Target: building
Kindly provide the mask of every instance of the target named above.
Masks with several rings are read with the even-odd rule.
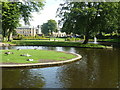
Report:
[[[41,26],[39,25],[36,27],[26,26],[18,27],[16,30],[17,33],[25,36],[31,36],[40,35],[38,36],[42,35],[41,28]],[[58,32],[52,32],[52,36],[55,37],[65,37],[66,35],[66,33],[65,32],[61,32],[59,28]]]
[[[59,31],[55,32],[52,32],[52,36],[55,37],[66,37],[67,36],[65,32],[61,32],[61,29],[58,25],[57,30]]]
[[[60,29],[58,32],[54,32],[52,33],[53,37],[66,37],[66,33],[65,32],[61,32]]]
[[[21,26],[23,27],[18,27],[16,30],[17,33],[25,36],[35,36],[37,34],[41,34],[41,30],[38,26],[37,28],[29,26]]]

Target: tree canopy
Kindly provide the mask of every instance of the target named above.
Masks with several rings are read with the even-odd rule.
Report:
[[[42,9],[42,8],[44,5],[44,3],[42,2],[38,2],[35,1],[31,2],[2,2],[2,32],[3,38],[7,37],[8,35],[8,41],[10,38],[10,36],[15,29],[16,28],[20,25],[20,23],[19,25],[20,19],[24,19],[22,20],[26,23],[24,24],[29,24],[30,19],[32,18],[32,14],[30,13],[35,12],[37,12]]]
[[[48,29],[51,30],[51,34],[53,32],[57,32],[57,22],[54,20],[50,19],[49,21],[48,19]]]
[[[48,35],[49,34],[48,23],[43,23],[42,27],[41,25],[41,30],[43,34]]]
[[[54,20],[51,19],[46,22],[48,23],[44,23],[41,28],[42,32],[46,35],[50,34],[48,33],[52,34],[52,32],[57,32],[57,22]]]
[[[110,30],[116,30],[118,27],[118,23],[117,25],[118,21],[118,2],[65,2],[64,4],[60,4],[60,6],[57,11],[57,16],[61,18],[61,19],[59,23],[59,24],[63,24],[62,30],[67,33],[71,33],[83,35],[85,36],[85,39],[83,43],[86,44],[88,42],[90,35],[94,35],[93,36],[101,32],[106,32],[107,29],[108,33]]]

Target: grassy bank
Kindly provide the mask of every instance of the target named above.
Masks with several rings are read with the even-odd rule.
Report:
[[[120,43],[120,39],[98,39],[98,41],[111,42],[116,43]]]
[[[10,43],[11,44],[21,45],[28,46],[62,46],[67,47],[65,46],[70,47],[81,47],[86,48],[84,47],[95,48],[105,48],[105,46],[96,44],[89,44],[91,43],[87,44],[83,44],[79,42],[66,42],[58,41],[60,42],[56,41],[46,41],[32,40],[15,40]]]
[[[22,49],[23,50],[0,50],[3,52],[0,52],[0,54],[2,57],[2,61],[0,61],[0,63],[38,63],[42,62],[57,61],[66,60],[71,59],[76,57],[78,56],[72,55],[74,54],[59,52],[55,51],[41,50],[27,49],[26,50]],[[28,54],[32,56],[29,57],[25,56],[20,56],[24,54]],[[9,52],[8,51],[12,53],[10,54],[5,54],[5,52]],[[33,61],[27,61],[27,59],[33,59]]]

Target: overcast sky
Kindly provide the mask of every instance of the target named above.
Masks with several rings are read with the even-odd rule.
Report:
[[[30,21],[31,26],[35,26],[36,27],[38,25],[42,25],[42,24],[47,22],[47,20],[52,19],[56,20],[57,23],[58,21],[60,19],[55,17],[56,15],[57,8],[60,6],[58,5],[64,1],[61,0],[45,0],[46,2],[44,8],[43,6],[43,10],[42,10],[38,13],[36,12],[32,13],[33,18],[32,19],[34,20]],[[22,25],[24,26],[23,22]]]

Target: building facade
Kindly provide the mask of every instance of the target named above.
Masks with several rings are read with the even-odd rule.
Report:
[[[35,36],[37,34],[41,34],[41,32],[40,28],[37,28],[28,26],[24,26],[22,27],[18,27],[16,30],[17,33],[25,36]]]
[[[58,31],[56,32],[52,32],[52,36],[55,37],[66,37],[67,36],[65,32],[61,32],[61,30],[59,26],[57,28]]]
[[[42,35],[41,28],[41,26],[39,25],[36,27],[26,26],[18,27],[16,30],[17,33],[25,36],[29,36]],[[65,32],[61,32],[59,28],[58,32],[52,32],[52,36],[55,37],[65,37],[66,35],[66,33]]]
[[[65,32],[61,32],[60,29],[58,32],[54,32],[52,33],[53,37],[65,37],[66,35],[66,33]]]

